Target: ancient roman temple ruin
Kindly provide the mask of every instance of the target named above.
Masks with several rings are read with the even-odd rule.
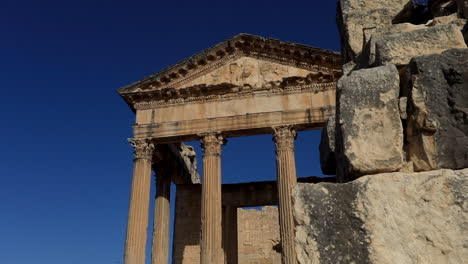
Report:
[[[144,264],[149,212],[151,180],[153,169],[156,177],[156,195],[152,245],[152,264],[168,263],[170,215],[170,186],[173,181],[177,187],[173,257],[173,263],[201,263],[206,264],[241,263],[238,244],[241,235],[238,226],[244,218],[238,214],[237,207],[278,205],[278,216],[266,219],[279,225],[279,241],[271,246],[271,250],[276,250],[285,264],[296,263],[294,244],[294,225],[291,193],[293,184],[297,183],[294,152],[294,141],[298,131],[321,128],[329,116],[334,114],[336,82],[341,75],[341,57],[339,53],[318,48],[245,34],[240,34],[144,79],[120,89],[119,93],[137,115],[133,129],[134,138],[129,140],[134,149],[134,164],[125,250],[125,264]],[[277,181],[233,184],[221,184],[222,148],[228,147],[227,138],[271,133],[276,149]],[[203,150],[203,179],[200,183],[194,150],[182,142],[200,140]],[[317,178],[302,179],[313,183]]]

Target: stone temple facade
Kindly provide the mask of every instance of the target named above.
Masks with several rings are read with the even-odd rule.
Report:
[[[154,169],[156,177],[156,196],[152,246],[152,263],[167,263],[169,247],[170,182],[177,184],[173,259],[173,263],[277,263],[280,255],[283,263],[295,263],[293,207],[291,193],[293,185],[297,182],[294,153],[294,141],[299,131],[310,129],[320,129],[328,117],[334,113],[336,80],[341,76],[340,53],[246,34],[240,34],[162,71],[117,91],[136,114],[134,138],[130,140],[135,152],[133,178],[125,250],[125,264],[145,264],[146,231],[148,227],[148,212],[151,176]],[[253,183],[221,185],[222,150],[227,138],[271,133],[276,148],[277,164],[277,182]],[[277,205],[277,216],[267,218],[271,220],[267,225],[250,221],[249,213],[253,215],[260,212],[238,210],[243,207]],[[199,140],[203,148],[203,180],[201,184],[196,169],[196,156],[192,148],[182,142]],[[254,237],[254,229],[247,233],[250,224],[277,231],[266,232],[270,238]]]
[[[156,195],[151,252],[151,264],[168,263],[171,203],[175,203],[172,263],[233,264],[241,263],[324,264],[348,263],[363,264],[453,264],[468,263],[468,0],[411,1],[407,0],[338,0],[336,17],[341,39],[341,53],[245,34],[238,35],[164,70],[119,90],[120,94],[136,115],[131,144],[134,149],[134,165],[124,258],[124,264],[145,264],[152,170],[156,179]],[[276,154],[276,181],[227,184],[221,182],[222,151],[228,138],[271,133]],[[294,142],[298,132],[309,129],[321,129],[320,158],[323,173],[337,176],[328,178],[296,178]],[[197,157],[194,149],[182,142],[197,140],[202,144],[203,181],[197,173]],[[176,201],[170,201],[171,181],[177,185]]]

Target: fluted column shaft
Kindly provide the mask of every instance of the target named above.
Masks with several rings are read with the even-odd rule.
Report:
[[[149,207],[151,176],[151,165],[154,149],[154,145],[150,142],[146,140],[137,140],[133,139],[129,140],[134,149],[134,163],[132,183],[128,218],[126,240],[125,244],[124,263],[127,264],[145,264],[145,256],[149,211]]]
[[[276,147],[277,180],[278,187],[280,233],[282,249],[282,264],[297,264],[296,259],[294,239],[294,225],[292,199],[291,195],[292,187],[297,181],[296,176],[296,170],[294,152],[294,142],[296,135],[296,133],[291,126],[274,127],[275,132],[273,137]]]
[[[170,198],[171,180],[170,169],[156,165],[156,192],[155,209],[153,230],[152,251],[152,264],[168,264],[170,221]],[[161,166],[165,166],[162,163]]]
[[[221,255],[222,231],[221,227],[222,223],[221,179],[221,148],[224,143],[223,137],[217,134],[208,134],[203,136],[201,141],[203,150],[203,173],[202,192],[201,215],[201,257],[200,255],[201,264],[221,264]]]

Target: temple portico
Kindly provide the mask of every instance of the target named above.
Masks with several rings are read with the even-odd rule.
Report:
[[[153,264],[167,263],[169,251],[170,203],[170,186],[173,181],[178,186],[200,186],[199,193],[186,199],[196,199],[199,212],[190,225],[197,223],[199,229],[198,244],[190,249],[198,252],[198,257],[184,255],[187,249],[174,245],[174,256],[182,253],[182,257],[173,257],[173,263],[200,263],[204,264],[237,263],[237,207],[255,205],[278,205],[279,216],[280,250],[283,264],[296,263],[294,244],[294,227],[291,192],[293,185],[297,182],[294,152],[294,142],[298,131],[313,129],[320,129],[328,116],[334,114],[335,84],[341,74],[339,53],[245,34],[240,34],[165,70],[119,90],[120,94],[136,114],[136,122],[133,128],[134,138],[129,140],[134,148],[134,166],[125,249],[125,264],[145,264],[146,246],[152,169],[155,171],[156,193],[151,259]],[[253,201],[236,200],[232,192],[225,193],[221,172],[222,162],[222,150],[225,146],[227,138],[262,134],[271,134],[276,151],[277,181],[274,187],[265,183],[268,188]],[[203,177],[200,185],[196,168],[197,164],[193,148],[183,145],[184,141],[200,141],[203,152]],[[176,211],[174,243],[183,238],[176,228],[187,219],[180,219]],[[176,210],[185,210],[177,204],[183,200],[177,191]]]

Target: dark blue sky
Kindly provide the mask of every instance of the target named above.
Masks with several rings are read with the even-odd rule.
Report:
[[[195,53],[242,32],[330,49],[339,50],[339,42],[335,22],[335,1],[198,1],[39,1],[3,0],[0,4],[0,78],[1,84],[0,127],[0,263],[5,264],[113,264],[122,263],[122,259],[132,166],[132,151],[126,140],[130,136],[134,115],[117,94],[116,89],[169,66]],[[275,176],[275,157],[271,135],[231,139],[224,148],[223,165],[223,182],[244,182],[258,180],[273,180]],[[318,156],[319,131],[300,132],[296,145],[298,176],[320,175]],[[195,143],[199,154],[199,144]]]

